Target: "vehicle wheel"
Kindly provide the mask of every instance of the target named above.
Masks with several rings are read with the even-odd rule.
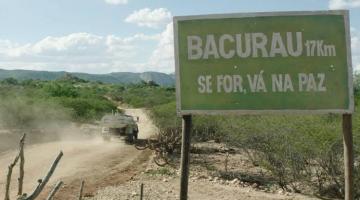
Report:
[[[133,133],[135,140],[139,139],[138,138],[138,133],[139,132],[135,131]]]
[[[168,164],[168,161],[166,155],[163,155],[165,154],[161,152],[157,152],[155,157],[153,159],[155,163],[159,166],[164,166]]]
[[[133,144],[134,142],[134,136],[132,134],[127,136],[127,141],[129,144]]]
[[[148,143],[146,141],[142,141],[136,140],[134,145],[136,149],[140,150],[144,150],[148,148]]]

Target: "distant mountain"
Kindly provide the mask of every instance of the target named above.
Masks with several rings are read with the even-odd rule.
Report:
[[[106,83],[122,83],[126,84],[133,83],[138,83],[142,81],[148,82],[152,81],[162,86],[173,86],[175,83],[174,75],[157,72],[145,72],[141,73],[123,72],[115,72],[107,74],[97,74],[79,73],[75,73],[62,71],[56,72],[44,71],[22,70],[8,70],[0,69],[0,80],[12,77],[18,80],[36,79],[43,80],[53,80],[61,78],[66,76],[66,74],[70,74],[84,80],[91,81],[100,81]]]

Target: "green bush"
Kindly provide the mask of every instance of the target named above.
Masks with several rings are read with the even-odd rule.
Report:
[[[11,85],[18,85],[19,84],[18,80],[12,77],[8,78],[7,78],[1,81],[2,84]]]
[[[151,109],[151,113],[150,114],[153,121],[157,127],[162,128],[177,127],[181,127],[181,118],[176,115],[176,104],[174,101],[166,104],[155,106]]]
[[[133,106],[134,107],[139,108],[141,107],[150,108],[154,106],[159,105],[165,104],[175,100],[174,90],[170,88],[166,88],[157,86],[152,83],[146,84],[137,84],[125,86],[121,86],[113,87],[111,92],[109,96],[111,96],[113,100],[118,100],[122,102]]]
[[[27,80],[29,81],[24,81],[17,85],[0,84],[0,105],[2,108],[3,113],[10,113],[1,121],[10,121],[12,125],[17,124],[25,127],[30,125],[34,121],[38,121],[42,119],[41,116],[44,116],[43,120],[50,119],[57,119],[61,120],[63,118],[74,121],[89,122],[101,118],[104,114],[116,109],[116,105],[110,101],[103,97],[108,91],[108,86],[100,85],[96,83],[89,83],[85,82],[75,83],[70,83],[66,81],[49,81]]]
[[[73,112],[72,118],[76,121],[90,121],[95,119],[99,119],[106,113],[108,113],[112,111],[112,110],[116,110],[116,105],[115,107],[112,103],[105,99],[101,99],[81,98],[59,98],[55,100],[58,101],[60,105],[64,106],[64,107],[72,110]]]
[[[219,119],[222,117],[208,116],[193,116],[192,138],[196,141],[218,140],[223,140],[223,133],[220,126]],[[172,102],[160,105],[154,106],[151,110],[151,117],[157,127],[161,129],[171,129],[176,130],[181,129],[181,117],[176,115],[176,102],[172,100]]]
[[[312,187],[320,195],[332,197],[343,197],[343,154],[341,120],[340,116],[331,114],[329,115],[319,115],[293,116],[289,115],[263,116],[193,116],[193,125],[192,136],[196,141],[217,140],[222,141],[231,146],[239,147],[248,153],[249,157],[253,160],[254,164],[259,165],[269,170],[277,179],[279,185],[285,189],[291,189],[295,191],[302,191],[305,185]],[[170,127],[179,128],[181,125],[181,118],[176,115],[176,102],[171,102],[166,104],[155,106],[151,109],[151,115],[156,125],[162,129]],[[360,119],[358,113],[355,113],[353,118],[354,128],[354,144],[356,155],[359,155],[360,134]],[[360,176],[359,171],[360,156],[356,158],[355,180],[356,188],[358,188]],[[360,191],[357,191],[357,195],[360,196]]]
[[[53,83],[48,84],[44,87],[45,91],[47,91],[51,97],[78,97],[79,95],[77,91],[76,90],[73,85],[69,84],[60,84],[56,82],[51,82]]]

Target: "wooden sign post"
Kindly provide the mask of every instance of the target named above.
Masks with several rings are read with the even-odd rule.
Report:
[[[181,173],[180,194],[180,200],[187,200],[188,188],[189,167],[190,157],[190,152],[191,134],[192,120],[192,116],[190,115],[183,115],[182,118],[182,136],[181,157]]]
[[[353,147],[352,124],[352,115],[350,114],[344,114],[343,117],[342,122],[343,132],[344,152],[344,164],[345,192],[345,200],[352,200],[354,199],[353,192],[354,191],[353,186],[354,188],[353,179],[354,158]]]
[[[175,61],[177,114],[183,118],[181,169],[181,200],[187,199],[191,121],[191,115],[202,114],[223,115],[227,114],[250,115],[275,114],[342,114],[343,118],[345,186],[345,200],[353,200],[353,175],[354,161],[351,122],[351,115],[354,111],[353,89],[349,17],[349,12],[345,10],[332,10],[330,11],[272,12],[256,13],[244,13],[186,16],[174,17],[174,49]]]

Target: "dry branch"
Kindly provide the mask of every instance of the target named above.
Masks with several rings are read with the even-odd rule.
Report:
[[[49,171],[44,178],[44,179],[40,180],[42,179],[39,180],[39,184],[30,196],[25,199],[28,200],[34,200],[42,191],[52,175],[56,168],[59,162],[63,155],[63,153],[61,150],[60,152],[50,168]]]
[[[24,165],[25,161],[24,154],[24,147],[26,134],[24,132],[24,134],[21,139],[19,145],[19,151],[20,163],[19,170],[18,187],[18,194],[19,196],[23,194],[23,189],[24,171]]]
[[[8,166],[8,171],[6,184],[5,189],[5,200],[10,200],[10,199],[9,195],[10,197],[9,190],[11,181],[12,171],[17,162],[18,162],[19,158],[19,153],[15,158],[13,162]]]
[[[62,181],[59,181],[52,190],[49,194],[46,200],[52,200],[55,195],[60,188],[63,183]]]
[[[81,183],[79,195],[79,200],[82,200],[82,196],[84,185],[84,181],[81,182]]]
[[[22,185],[23,177],[24,157],[24,147],[25,135],[27,134],[25,134],[21,137],[19,145],[19,152],[12,163],[8,166],[8,171],[6,184],[5,189],[5,200],[10,200],[10,196],[9,192],[11,180],[12,173],[13,169],[17,163],[20,157],[20,168],[21,186],[21,193],[18,194],[21,195],[22,193]],[[20,191],[20,177],[19,180],[19,193]]]

